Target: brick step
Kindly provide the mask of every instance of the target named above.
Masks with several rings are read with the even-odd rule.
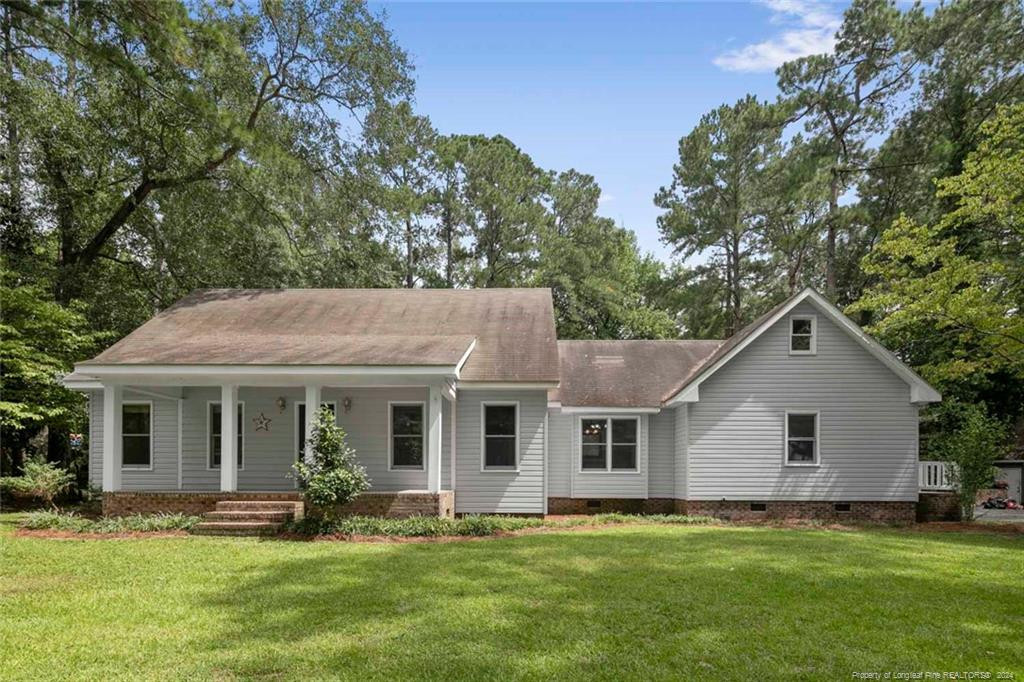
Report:
[[[253,500],[225,500],[216,503],[216,511],[280,511],[295,512],[302,503],[301,501],[281,501],[269,500],[265,501]]]
[[[257,521],[286,522],[294,519],[294,514],[292,510],[285,511],[281,510],[266,510],[222,511],[221,510],[204,513],[204,519],[212,521]]]
[[[278,533],[283,526],[281,522],[261,521],[204,521],[195,526],[191,532],[197,535],[227,535],[238,536],[271,535]]]

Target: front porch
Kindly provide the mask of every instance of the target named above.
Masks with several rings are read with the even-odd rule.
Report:
[[[116,515],[165,511],[200,514],[213,510],[217,502],[228,500],[302,500],[290,470],[299,457],[309,456],[307,449],[316,413],[306,405],[324,405],[333,412],[371,480],[371,489],[352,504],[350,513],[399,516],[453,514],[453,440],[454,391],[440,382],[394,377],[387,386],[361,385],[172,385],[149,383],[105,383],[84,387],[90,397],[90,481],[104,490],[104,513]]]

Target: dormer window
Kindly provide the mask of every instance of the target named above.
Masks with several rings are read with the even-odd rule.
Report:
[[[790,317],[790,355],[812,355],[816,353],[816,317],[812,315],[804,315]]]

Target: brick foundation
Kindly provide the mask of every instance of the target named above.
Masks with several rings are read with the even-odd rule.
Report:
[[[765,511],[750,511],[751,502],[733,501],[696,501],[665,498],[636,499],[603,498],[581,499],[548,497],[548,514],[592,514],[614,512],[641,514],[661,514],[706,515],[730,520],[743,521],[794,519],[838,521],[870,521],[884,523],[912,523],[915,519],[915,502],[849,502],[850,510],[845,512],[836,511],[834,502],[765,502]]]
[[[198,515],[214,510],[217,502],[230,500],[285,501],[301,501],[301,493],[273,492],[130,492],[104,492],[102,511],[105,516],[123,516],[135,514],[174,513]],[[345,514],[378,516],[396,518],[425,515],[452,518],[454,514],[454,491],[443,491],[437,494],[422,492],[364,493],[340,511]]]
[[[563,514],[582,515],[615,512],[637,514],[669,514],[674,513],[676,499],[666,498],[632,499],[628,498],[570,498],[548,497],[548,514],[559,515]]]
[[[104,516],[123,516],[135,514],[176,513],[191,515],[201,515],[215,509],[217,502],[231,500],[286,501],[300,501],[302,496],[298,493],[273,493],[239,492],[232,493],[216,492],[121,492],[103,492],[102,512]]]
[[[454,518],[454,491],[442,491],[438,493],[418,492],[363,493],[350,503],[338,509],[338,513],[346,515],[376,516],[390,518],[405,518],[415,516],[433,516],[443,518]]]
[[[776,520],[813,520],[839,522],[850,521],[902,524],[914,523],[916,517],[915,502],[875,501],[840,503],[849,505],[849,511],[836,511],[835,502],[809,501],[783,501],[765,502],[765,511],[752,511],[750,501],[707,501],[679,500],[678,513],[712,516],[728,520],[741,521]]]
[[[920,492],[916,510],[916,521],[921,522],[946,521],[962,521],[962,512],[957,495],[951,492]]]

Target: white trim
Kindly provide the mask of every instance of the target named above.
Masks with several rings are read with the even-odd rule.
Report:
[[[706,368],[695,378],[690,381],[664,402],[665,407],[689,401],[684,399],[690,391],[691,387],[695,388],[790,312],[803,301],[809,300],[825,315],[848,333],[863,347],[909,385],[910,389],[909,400],[913,403],[941,402],[941,395],[918,375],[878,342],[866,334],[837,308],[812,289],[807,288],[791,300],[758,328],[712,365]]]
[[[459,390],[545,390],[558,387],[559,382],[537,382],[527,383],[505,382],[467,381],[460,380],[458,387]]]
[[[560,409],[563,414],[594,414],[596,410],[599,414],[610,415],[627,415],[656,414],[661,412],[661,407],[606,407],[584,406],[567,406]]]
[[[551,401],[549,400],[547,404],[548,409],[561,409],[562,405],[561,402],[557,401]]]
[[[455,366],[455,374],[456,378],[459,376],[464,365],[475,348],[477,342],[476,338],[474,338],[459,361]]]
[[[544,419],[543,452],[542,460],[543,470],[543,481],[542,485],[543,503],[543,514],[548,515],[548,479],[549,457],[549,420],[550,412],[545,410]]]
[[[816,410],[804,410],[795,409],[784,411],[784,433],[782,457],[784,467],[820,467],[820,413]],[[806,416],[809,415],[814,415],[814,426],[815,434],[813,439],[814,445],[814,458],[812,462],[790,462],[788,459],[789,425],[788,423],[790,415]],[[808,440],[801,437],[796,440]]]
[[[134,393],[164,400],[176,400],[180,399],[178,395],[166,394],[146,389],[139,388],[134,386],[125,386],[125,392],[130,393]]]
[[[220,471],[220,466],[213,467],[211,464],[211,441],[212,437],[211,428],[212,424],[210,419],[211,405],[215,404],[220,405],[222,400],[206,400],[206,430],[205,434],[206,444],[206,471]],[[245,401],[239,400],[235,403],[242,409],[240,434],[242,442],[242,448],[237,454],[241,464],[238,468],[239,471],[244,471],[245,457],[244,453],[245,447]]]
[[[578,415],[574,420],[574,425],[578,439],[579,448],[575,455],[575,474],[580,475],[624,475],[639,475],[644,473],[641,467],[641,441],[643,436],[641,426],[641,415],[627,415],[619,413],[592,413]],[[605,420],[607,425],[607,441],[605,445],[605,469],[583,469],[582,464],[582,453],[584,445],[582,435],[582,423],[583,419],[592,420]],[[630,419],[636,421],[636,432],[635,455],[636,467],[632,469],[612,468],[612,450],[614,443],[612,437],[612,420],[623,421]]]
[[[98,379],[91,378],[83,379],[68,379],[66,375],[60,379],[60,383],[66,388],[77,391],[102,390],[104,386]]]
[[[121,405],[122,416],[120,434],[122,446],[121,471],[154,471],[154,449],[155,413],[154,402],[151,400],[122,400]],[[128,405],[145,405],[149,406],[149,466],[131,465],[125,465],[124,460],[123,440],[125,436],[123,420],[123,408]],[[137,436],[143,434],[126,434],[130,437],[133,435]]]
[[[180,491],[183,486],[183,445],[182,441],[183,435],[183,412],[184,396],[177,399],[177,487]]]
[[[450,401],[450,444],[451,466],[450,484],[453,491],[456,491],[457,455],[457,400]]]
[[[387,404],[387,425],[387,457],[388,471],[425,471],[427,467],[427,433],[428,429],[427,414],[427,401],[403,400],[389,400]],[[394,405],[417,405],[421,407],[421,420],[422,462],[420,466],[410,465],[393,465],[393,409]]]
[[[511,401],[489,400],[480,402],[480,472],[485,473],[519,473],[521,456],[520,449],[520,401]],[[514,467],[508,467],[486,466],[486,410],[487,406],[515,406],[515,412],[515,463]],[[498,437],[508,437],[506,436],[494,436]]]
[[[293,452],[295,459],[293,463],[298,461],[299,457],[299,435],[304,432],[304,421],[299,419],[299,406],[306,404],[304,400],[293,400],[293,410],[295,426],[294,430],[293,447]],[[338,423],[338,410],[337,401],[333,400],[329,401],[325,401],[321,400],[321,405],[332,405],[334,409],[335,419],[336,426]]]
[[[789,315],[788,322],[788,351],[790,356],[811,356],[816,355],[817,327],[817,316],[812,314]],[[809,336],[809,350],[795,350],[791,347],[794,336]],[[796,321],[806,321],[811,322],[811,330],[809,335],[793,333],[793,323]]]
[[[148,375],[175,375],[186,376],[197,375],[205,377],[212,375],[234,376],[252,374],[261,374],[273,376],[301,376],[316,375],[339,376],[362,375],[430,375],[457,376],[457,365],[384,365],[380,366],[368,365],[262,365],[258,364],[246,365],[230,365],[218,364],[200,365],[130,364],[86,364],[80,363],[83,373],[93,376]]]

